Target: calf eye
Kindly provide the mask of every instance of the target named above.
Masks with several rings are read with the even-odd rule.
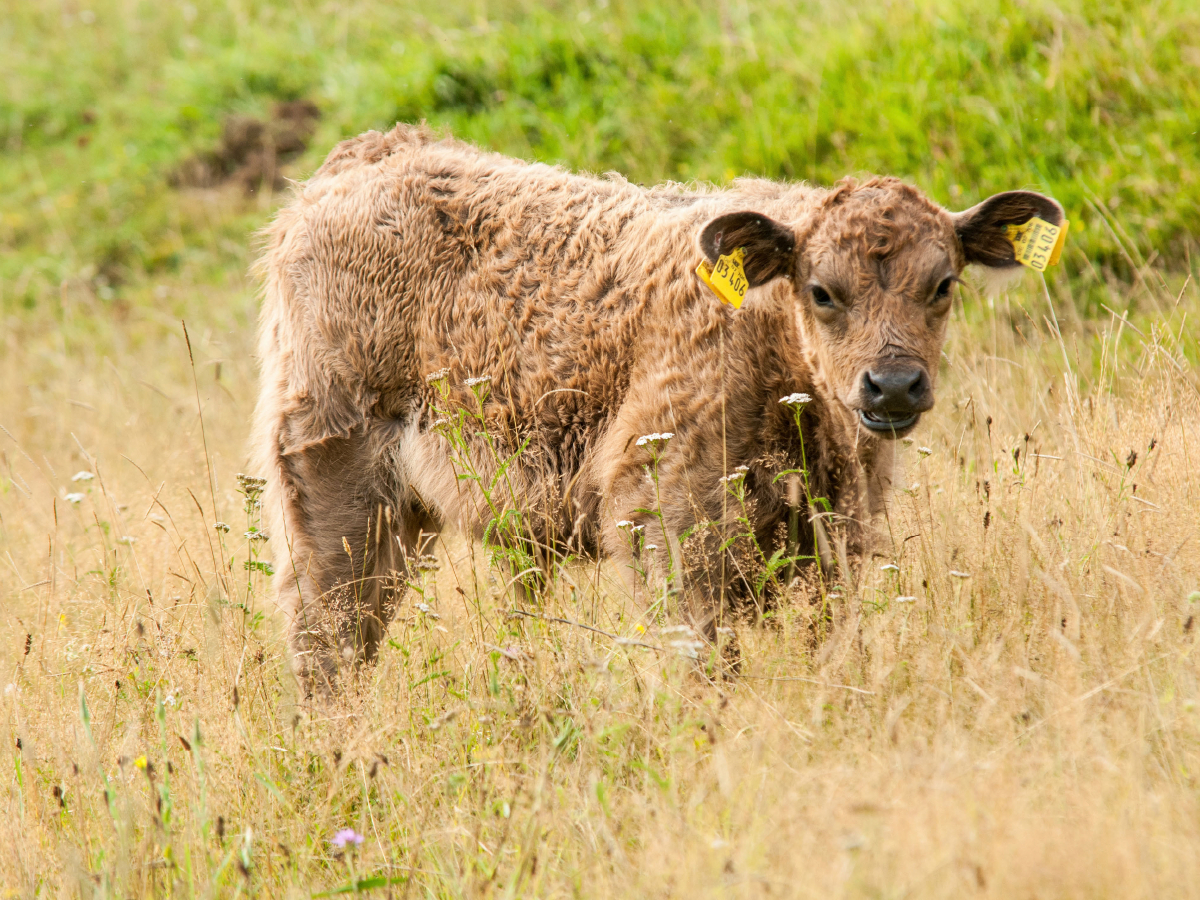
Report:
[[[828,308],[833,306],[833,301],[828,291],[819,285],[813,285],[810,289],[812,294],[813,300],[816,305],[820,307]]]
[[[945,279],[938,285],[935,296],[935,301],[946,298],[949,294],[954,281],[953,277],[949,277]]]

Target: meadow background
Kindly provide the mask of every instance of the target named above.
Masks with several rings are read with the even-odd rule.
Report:
[[[1200,312],[1200,12],[1192,2],[670,2],[177,2],[0,0],[0,847],[0,897],[295,896],[357,891],[404,896],[1174,897],[1200,895],[1200,671],[1200,384],[1195,319]],[[745,677],[708,684],[673,644],[668,621],[644,621],[605,566],[569,560],[535,604],[542,618],[516,617],[481,549],[450,539],[404,604],[381,656],[334,704],[313,706],[298,699],[249,530],[257,514],[238,489],[254,392],[255,233],[339,138],[420,118],[497,151],[652,183],[755,175],[822,182],[868,171],[903,176],[954,210],[1009,188],[1041,189],[1064,202],[1072,226],[1062,265],[993,299],[964,289],[946,348],[938,406],[901,456],[905,474],[886,523],[894,545],[838,586],[828,629],[797,594],[763,621],[741,624]],[[341,828],[364,836],[362,844],[332,844]]]

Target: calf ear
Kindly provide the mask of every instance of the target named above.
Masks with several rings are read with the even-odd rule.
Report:
[[[702,230],[699,240],[701,250],[710,263],[714,263],[721,255],[731,253],[739,247],[743,249],[743,266],[751,288],[791,273],[796,247],[796,237],[791,229],[759,213],[746,211],[721,215],[709,222]]]
[[[1062,207],[1055,201],[1038,193],[1023,191],[1012,191],[997,194],[968,210],[955,214],[955,228],[968,264],[979,264],[995,268],[1007,268],[1019,265],[1014,256],[1014,248],[1006,233],[1006,225],[1024,225],[1034,216],[1060,227],[1065,218]]]

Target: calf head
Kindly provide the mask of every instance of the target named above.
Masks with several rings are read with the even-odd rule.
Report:
[[[751,288],[782,278],[803,344],[819,383],[839,402],[867,433],[888,439],[905,436],[934,404],[934,382],[955,284],[968,263],[1010,272],[1019,266],[1005,228],[1038,217],[1060,226],[1064,213],[1057,203],[1037,193],[1017,191],[998,194],[965,212],[951,213],[934,204],[914,188],[890,177],[857,184],[849,180],[825,196],[815,208],[803,210],[795,222],[782,222],[753,211],[724,214],[706,224],[700,235],[701,249],[710,261],[743,247],[744,267]]]

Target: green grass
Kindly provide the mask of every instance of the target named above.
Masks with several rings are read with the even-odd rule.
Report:
[[[721,182],[742,174],[831,182],[847,174],[871,172],[905,176],[951,207],[964,207],[998,190],[1032,186],[1062,200],[1074,225],[1062,273],[1084,310],[1094,310],[1095,287],[1156,257],[1177,271],[1190,265],[1200,215],[1200,9],[1182,0],[1041,5],[998,2],[893,4],[693,3],[419,4],[416,9],[369,2],[336,4],[248,2],[187,5],[109,0],[92,5],[89,17],[74,8],[8,0],[0,30],[0,146],[0,279],[3,310],[52,306],[65,283],[80,282],[109,300],[138,279],[189,271],[209,277],[244,259],[245,234],[267,218],[273,199],[223,210],[181,207],[169,177],[185,158],[214,146],[225,115],[266,112],[279,99],[312,98],[325,113],[318,137],[293,172],[307,173],[342,136],[422,118],[498,151],[593,170],[615,169],[638,181],[706,179]]]

